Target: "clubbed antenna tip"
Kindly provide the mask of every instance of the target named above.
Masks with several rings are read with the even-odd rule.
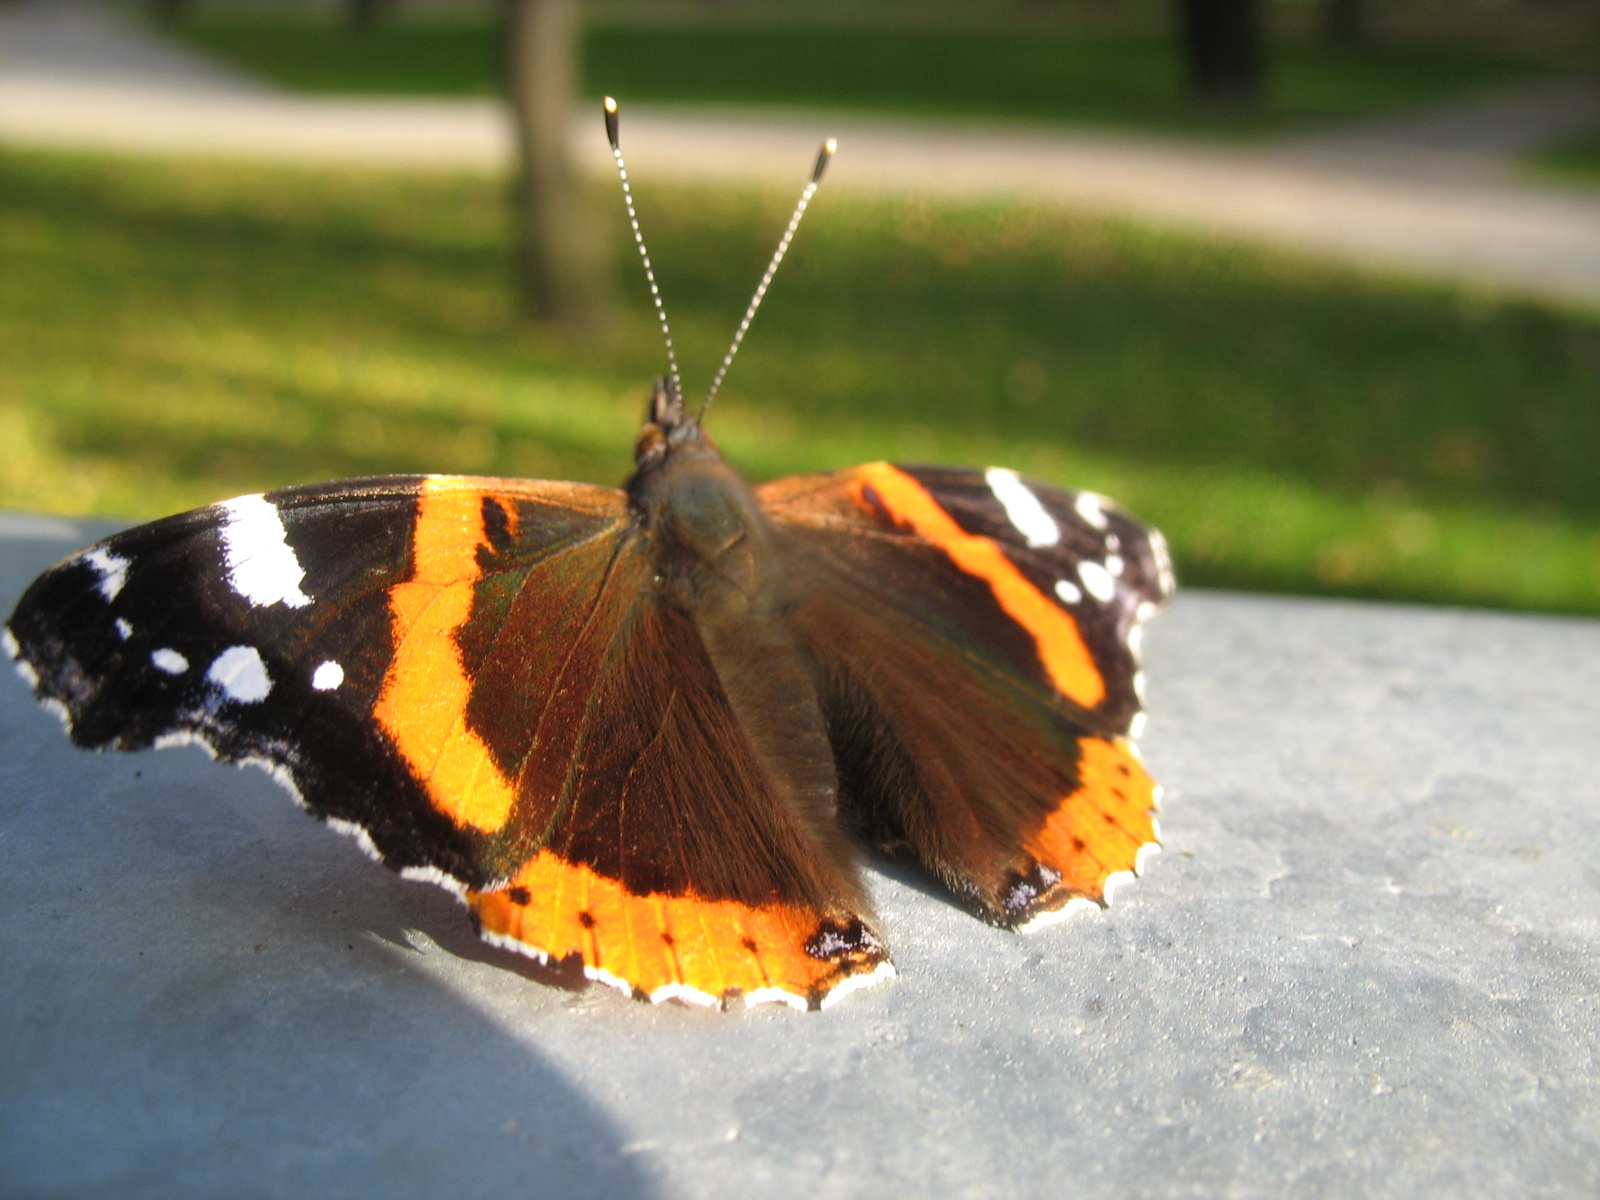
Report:
[[[829,138],[823,142],[818,154],[811,177],[811,183],[819,184],[828,165],[837,150],[837,139]]]
[[[621,183],[625,204],[634,238],[640,255],[652,299],[662,331],[669,367],[668,384],[675,395],[682,395],[681,379],[668,320],[636,212],[627,170],[620,146],[618,105],[614,98],[605,95],[603,102],[606,130]]]
[[[787,252],[800,222],[820,183],[827,166],[837,149],[837,140],[829,137],[821,145],[810,179],[803,190],[789,223],[744,315],[737,329],[731,345],[722,362],[699,412],[703,416],[715,397],[783,258]]]
[[[605,95],[603,102],[605,124],[608,140],[614,152],[620,150],[618,105],[614,98]],[[822,168],[819,162],[819,170]]]

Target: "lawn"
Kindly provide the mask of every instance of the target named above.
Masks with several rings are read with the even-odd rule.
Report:
[[[1543,152],[1534,159],[1535,165],[1546,173],[1575,182],[1600,185],[1600,126],[1570,141]]]
[[[1243,134],[1390,111],[1431,103],[1534,77],[1538,69],[1526,55],[1401,44],[1338,52],[1303,40],[1282,40],[1273,47],[1269,102],[1259,113],[1206,110],[1185,103],[1171,41],[1164,33],[1036,27],[840,25],[808,22],[741,23],[714,16],[702,22],[634,25],[595,21],[588,30],[584,49],[586,92],[663,103],[798,106],[905,113],[1056,120],[1153,131]],[[288,86],[312,92],[429,95],[488,94],[499,86],[496,27],[484,21],[400,21],[357,35],[315,17],[202,10],[181,32],[201,47]]]
[[[1033,206],[869,202],[823,189],[714,412],[711,427],[731,459],[758,478],[879,458],[1009,465],[1062,483],[1106,490],[1167,530],[1187,583],[1600,613],[1600,482],[1592,458],[1600,439],[1600,321],[1527,304],[1509,304]],[[353,473],[430,470],[620,481],[660,347],[615,191],[602,188],[594,201],[614,213],[618,318],[605,337],[583,343],[533,331],[517,320],[508,289],[501,184],[491,178],[132,161],[4,151],[0,165],[0,504],[24,509],[146,517],[252,489]],[[692,391],[703,389],[785,219],[790,196],[649,186],[639,199]]]

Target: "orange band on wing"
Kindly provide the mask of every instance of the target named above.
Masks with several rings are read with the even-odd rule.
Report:
[[[1064,799],[1043,827],[1026,842],[1024,849],[1038,861],[1062,874],[1061,887],[1096,900],[1102,899],[1106,880],[1113,873],[1136,870],[1140,849],[1157,841],[1152,813],[1155,803],[1155,784],[1125,740],[1086,739],[1081,745],[1080,786]]]
[[[472,685],[465,672],[455,634],[470,615],[479,570],[477,548],[485,543],[480,490],[430,479],[423,483],[413,544],[414,571],[411,579],[389,591],[395,653],[373,713],[416,773],[425,782],[433,806],[457,823],[484,831],[500,830],[510,815],[516,794],[494,763],[484,743],[464,722]]]
[[[800,1006],[818,1000],[847,977],[881,971],[888,960],[883,952],[814,955],[806,947],[818,934],[822,918],[811,909],[783,904],[754,907],[730,901],[711,901],[691,896],[638,895],[584,866],[567,863],[549,851],[540,851],[507,885],[492,892],[468,892],[467,901],[489,941],[509,941],[557,961],[577,954],[592,976],[627,985],[653,999],[677,998],[711,1004],[737,992],[754,1001],[781,999]]]
[[[1027,580],[993,540],[965,532],[916,480],[886,462],[859,467],[861,483],[872,486],[889,512],[946,552],[962,570],[986,581],[1004,611],[1027,630],[1035,640],[1041,662],[1054,685],[1065,696],[1086,708],[1094,708],[1106,695],[1106,685],[1085,644],[1075,621]]]

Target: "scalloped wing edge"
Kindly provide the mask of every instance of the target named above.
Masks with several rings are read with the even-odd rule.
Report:
[[[798,1011],[825,1010],[848,995],[896,977],[894,965],[885,958],[868,971],[841,977],[829,986],[808,994],[773,986],[742,993],[734,991],[719,996],[683,983],[668,984],[647,993],[606,969],[583,964],[585,978],[654,1005],[672,1001],[698,1007],[729,1009],[739,1000],[746,1009],[774,1002]],[[290,766],[259,755],[231,757],[220,751],[202,732],[180,728],[158,736],[151,744],[152,751],[198,745],[211,760],[262,771],[289,794],[296,806],[319,820],[334,832],[351,840],[371,861],[389,866],[365,826],[342,818],[312,814]],[[8,625],[0,625],[0,645],[40,706],[57,717],[70,735],[73,728],[73,716],[65,703],[41,692],[38,672],[22,653],[21,645]],[[405,881],[432,884],[450,892],[465,907],[469,888],[463,882],[434,866],[391,867]],[[542,965],[553,966],[562,961],[538,946],[493,931],[479,930],[479,936],[486,944],[534,959]]]

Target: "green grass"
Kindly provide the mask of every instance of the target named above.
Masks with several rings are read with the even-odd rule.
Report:
[[[609,92],[630,101],[809,106],[840,109],[1057,120],[1165,131],[1242,133],[1390,111],[1430,103],[1531,77],[1536,68],[1507,56],[1410,46],[1381,47],[1352,54],[1285,41],[1274,48],[1269,103],[1258,113],[1229,113],[1187,105],[1169,37],[1160,34],[978,27],[839,27],[801,23],[776,25],[670,24],[648,27],[594,24],[586,37],[586,92]],[[308,17],[221,14],[197,16],[182,32],[191,42],[291,87],[313,92],[430,95],[488,94],[498,87],[498,46],[495,28],[487,23],[394,23],[358,36]]]
[[[823,191],[719,401],[710,425],[731,459],[757,478],[880,458],[1000,464],[1112,494],[1167,530],[1187,583],[1600,613],[1600,404],[1600,320],[1305,264],[1294,259],[1025,206],[867,202]],[[501,184],[491,179],[128,161],[5,151],[0,175],[0,505],[145,517],[253,489],[354,473],[429,470],[620,481],[660,346],[614,192],[595,200],[616,214],[616,286],[626,301],[606,338],[580,343],[530,331],[516,319],[508,290]],[[651,187],[640,200],[692,390],[703,388],[783,223],[790,196]]]
[[[1541,153],[1534,159],[1534,165],[1542,171],[1575,182],[1600,185],[1600,126],[1570,141]]]

